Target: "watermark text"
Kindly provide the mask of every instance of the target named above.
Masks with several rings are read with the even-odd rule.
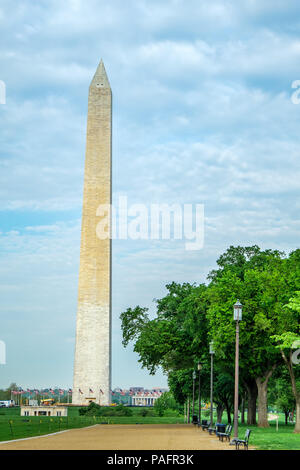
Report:
[[[0,365],[5,365],[6,363],[6,345],[4,341],[0,340]]]
[[[0,80],[0,104],[6,104],[6,86],[4,81]]]
[[[104,240],[109,238],[123,240],[129,239],[134,240],[185,240],[185,249],[189,251],[202,249],[204,244],[204,204],[152,204],[148,205],[144,204],[136,204],[128,205],[128,201],[126,196],[120,196],[117,205],[103,204],[99,205],[96,214],[100,219],[97,225],[96,232],[99,239]]]

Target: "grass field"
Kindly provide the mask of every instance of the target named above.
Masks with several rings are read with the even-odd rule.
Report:
[[[265,429],[254,426],[239,425],[239,437],[244,439],[244,435],[247,428],[251,429],[251,432],[249,444],[253,446],[259,450],[300,450],[300,435],[293,433],[294,426],[290,425],[280,424],[279,422],[279,428],[277,432],[276,425],[272,423],[269,428]]]
[[[77,428],[89,426],[101,421],[99,419],[89,418],[76,416],[76,413],[71,413],[67,418],[53,417],[21,417],[19,408],[13,408],[11,409],[7,409],[3,414],[3,409],[1,409],[0,416],[0,441],[32,437],[60,431],[67,429]]]
[[[181,416],[141,416],[139,408],[133,408],[133,416],[90,417],[79,416],[78,407],[70,407],[68,411],[68,417],[57,418],[41,417],[20,417],[20,408],[0,409],[0,441],[24,438],[47,434],[60,431],[67,429],[79,428],[101,423],[116,424],[170,424],[183,423],[185,419]],[[260,450],[300,450],[300,435],[293,433],[293,425],[285,425],[283,414],[279,421],[279,428],[277,432],[275,422],[270,423],[270,427],[266,429],[259,428],[255,426],[239,425],[239,437],[243,438],[248,426],[252,431],[249,444]]]

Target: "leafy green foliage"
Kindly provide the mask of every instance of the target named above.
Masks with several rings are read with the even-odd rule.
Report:
[[[131,340],[132,342],[139,334],[142,329],[147,323],[149,319],[147,313],[148,309],[138,306],[133,309],[129,308],[124,312],[120,314],[122,333],[123,331],[123,339],[122,343],[125,348]]]
[[[239,325],[240,384],[247,384],[248,393],[252,392],[253,385],[263,386],[278,365],[282,363],[282,352],[279,346],[287,345],[299,337],[300,287],[300,250],[296,250],[287,257],[284,253],[278,250],[261,250],[258,245],[248,247],[232,246],[217,260],[218,268],[210,272],[208,287],[204,284],[196,285],[187,283],[179,284],[174,282],[166,285],[167,293],[163,298],[156,300],[156,317],[150,320],[145,309],[138,306],[121,314],[124,346],[132,341],[142,367],[154,374],[159,366],[168,376],[168,383],[176,401],[182,405],[191,396],[193,387],[192,374],[200,360],[204,364],[203,378],[209,369],[209,360],[208,347],[210,340],[214,340],[217,377],[215,385],[215,402],[226,403],[227,410],[232,409],[232,380],[234,369],[236,325],[233,319],[233,305],[239,298],[243,305],[243,319]],[[207,393],[203,385],[203,394]]]
[[[174,410],[177,414],[181,409],[181,408],[178,404],[173,395],[171,391],[163,393],[157,400],[156,400],[154,405],[154,409],[158,416],[163,416],[167,410],[169,411]]]
[[[201,285],[196,287],[187,283],[181,284],[172,283],[166,286],[168,293],[163,299],[157,300],[157,317],[151,321],[145,315],[145,310],[138,307],[134,309],[128,309],[121,314],[123,335],[123,344],[127,345],[130,340],[134,340],[134,351],[138,353],[142,367],[147,368],[152,375],[160,366],[166,372],[187,367],[195,361],[195,355],[199,352],[199,348],[207,347],[206,322],[205,316],[206,308],[206,285]]]
[[[93,402],[86,407],[83,407],[79,409],[79,415],[82,416],[101,416],[105,417],[110,416],[108,417],[115,416],[131,416],[132,414],[132,409],[121,404],[115,407],[107,407],[101,406]]]

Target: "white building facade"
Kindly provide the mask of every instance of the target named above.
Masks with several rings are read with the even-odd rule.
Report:
[[[26,416],[30,417],[39,416],[60,417],[66,417],[68,413],[68,411],[67,407],[61,406],[31,406],[27,405],[25,406],[21,406],[21,416]]]

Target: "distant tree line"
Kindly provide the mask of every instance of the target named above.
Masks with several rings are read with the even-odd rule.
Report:
[[[296,421],[295,432],[300,432],[300,366],[293,362],[293,347],[300,336],[300,248],[287,255],[277,250],[261,250],[257,245],[249,247],[231,246],[217,261],[217,268],[208,273],[207,284],[171,283],[166,286],[167,293],[163,298],[155,300],[157,314],[150,320],[147,308],[139,306],[129,308],[121,314],[123,341],[125,348],[132,341],[142,367],[154,374],[159,367],[167,374],[170,390],[178,403],[182,405],[192,396],[192,372],[197,369],[198,361],[203,364],[201,375],[202,393],[203,398],[209,399],[209,386],[210,368],[209,343],[214,340],[215,358],[214,402],[220,418],[225,410],[230,423],[233,408],[235,340],[235,323],[233,319],[233,306],[238,298],[243,304],[243,319],[240,323],[240,378],[239,401],[243,421],[247,410],[247,424],[256,424],[256,412],[258,412],[258,427],[268,427],[268,406],[272,404],[287,414],[296,408]]]
[[[8,388],[4,389],[0,389],[0,401],[5,401],[10,400],[12,395],[12,391],[16,390],[18,387],[16,383],[11,383]]]

